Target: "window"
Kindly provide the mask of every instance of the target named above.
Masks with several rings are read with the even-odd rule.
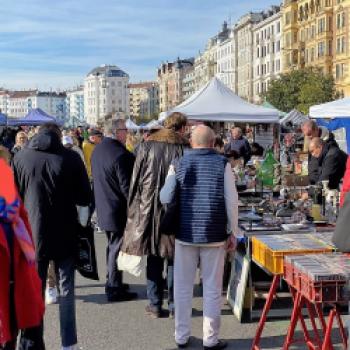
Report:
[[[337,38],[336,45],[336,53],[339,54],[345,53],[345,38],[344,36],[340,38]]]
[[[281,29],[281,27],[280,22],[277,22],[277,33],[280,33]]]
[[[344,27],[345,25],[345,14],[343,11],[342,13],[338,13],[336,19],[336,23],[337,29],[340,29]]]
[[[325,54],[325,44],[324,42],[320,42],[319,44],[318,42],[318,57],[323,57]]]
[[[323,18],[319,20],[318,23],[318,33],[323,33],[325,30],[325,18]]]
[[[344,76],[344,63],[340,64],[337,64],[336,67],[336,79],[338,80],[343,78]]]

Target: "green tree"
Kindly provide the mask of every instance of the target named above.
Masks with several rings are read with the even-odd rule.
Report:
[[[336,89],[333,77],[330,75],[325,75],[320,68],[304,68],[306,69],[294,70],[288,73],[282,74],[278,78],[271,81],[268,90],[262,95],[267,101],[280,110],[286,112],[296,109],[305,114],[308,114],[310,106],[327,102],[332,101],[340,97],[339,93]]]

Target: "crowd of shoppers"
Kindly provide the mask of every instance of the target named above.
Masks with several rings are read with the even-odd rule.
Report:
[[[11,143],[10,136],[5,140],[10,147],[0,149],[0,155],[12,165],[12,170],[6,165],[7,172],[12,174],[16,196],[9,199],[1,192],[3,177],[0,182],[0,244],[13,251],[13,255],[0,255],[0,268],[8,271],[0,276],[10,287],[10,291],[0,290],[0,324],[5,324],[7,328],[0,328],[0,349],[12,350],[15,346],[16,334],[21,330],[20,344],[33,340],[31,346],[22,349],[40,350],[45,348],[43,340],[43,303],[45,290],[58,289],[59,314],[62,350],[76,350],[78,342],[75,309],[75,260],[77,245],[77,227],[81,208],[90,210],[89,218],[96,214],[98,228],[106,233],[107,241],[106,256],[107,272],[105,290],[107,302],[129,301],[138,297],[123,281],[117,258],[120,251],[133,255],[147,257],[146,278],[147,297],[146,314],[152,318],[175,317],[175,339],[179,348],[187,347],[190,337],[191,298],[195,272],[200,265],[204,292],[204,326],[203,343],[205,349],[222,349],[227,345],[219,340],[221,296],[225,251],[234,248],[238,205],[233,175],[224,153],[234,151],[247,162],[251,152],[239,128],[233,129],[230,140],[219,140],[208,126],[196,126],[188,133],[186,116],[174,113],[164,121],[164,127],[151,131],[140,138],[127,132],[124,121],[120,120],[110,129],[79,129],[62,130],[54,124],[19,131]],[[161,226],[167,200],[179,198],[177,211],[179,226],[170,236],[162,233]],[[16,288],[20,289],[23,284],[32,286],[33,290],[27,290],[25,298],[28,309],[17,308]],[[163,309],[165,287],[168,291],[168,312]],[[17,222],[21,222],[24,235],[17,239]],[[5,217],[7,210],[12,210],[16,198],[15,216]],[[23,237],[28,241],[24,249],[21,243]],[[167,276],[166,287],[163,275],[164,270]],[[29,249],[31,260],[27,257]]]

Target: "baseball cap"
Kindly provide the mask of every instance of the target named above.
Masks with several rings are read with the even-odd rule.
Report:
[[[92,129],[90,130],[89,131],[89,136],[103,136],[102,132],[100,130],[96,129]]]

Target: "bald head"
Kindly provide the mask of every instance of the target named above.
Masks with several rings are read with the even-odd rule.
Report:
[[[317,137],[311,139],[309,146],[309,151],[312,156],[316,158],[318,158],[321,156],[324,144],[324,143],[321,138]]]
[[[200,126],[195,127],[191,135],[191,140],[192,148],[213,148],[215,139],[215,134],[212,129],[207,126],[203,125],[198,125]]]

